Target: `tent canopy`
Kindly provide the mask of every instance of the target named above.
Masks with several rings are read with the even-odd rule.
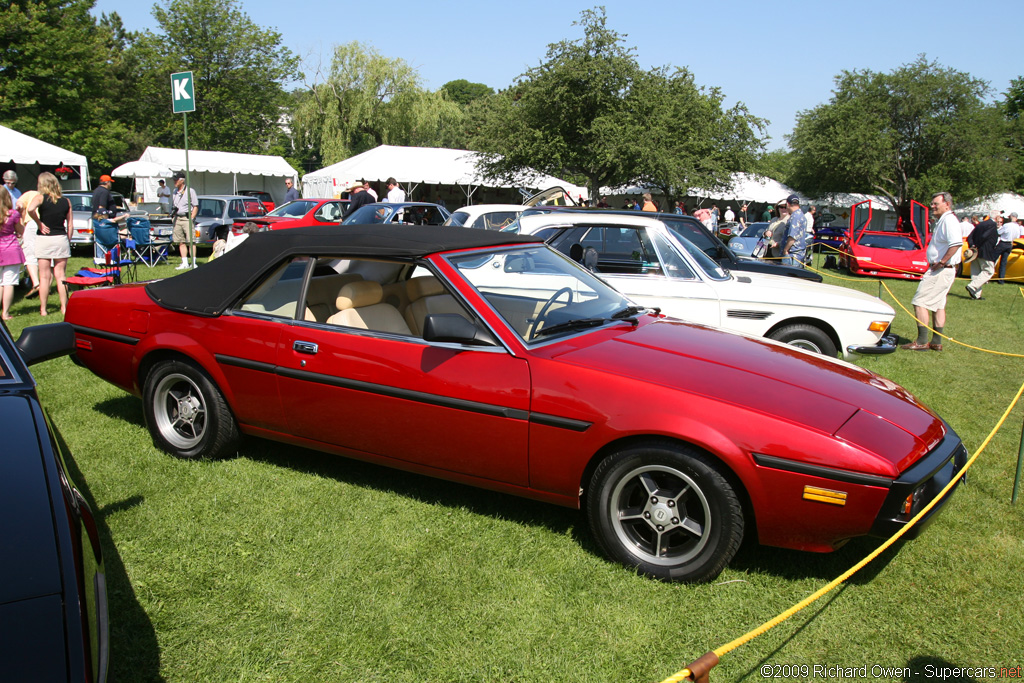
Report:
[[[966,202],[956,207],[956,212],[961,218],[966,214],[976,213],[982,215],[1004,211],[1006,216],[1014,212],[1020,216],[1024,216],[1024,196],[1008,192],[1004,192]]]
[[[62,165],[72,167],[78,175],[61,184],[67,189],[88,189],[88,163],[86,157],[5,127],[0,126],[0,162],[8,166],[13,165],[19,176],[18,187],[23,190],[36,188],[35,179],[40,172],[54,170],[50,168]]]
[[[260,190],[269,192],[276,202],[282,201],[285,192],[284,179],[289,178],[297,182],[298,172],[279,156],[261,155],[199,150],[188,150],[189,175],[193,188],[200,194],[236,194],[240,190]],[[153,147],[147,147],[138,161],[152,162],[171,171],[185,171],[185,150]],[[136,190],[143,195],[145,201],[156,201],[157,178],[137,177]]]
[[[363,180],[381,182],[392,176],[409,191],[420,184],[448,185],[461,187],[468,200],[478,187],[491,187],[510,188],[523,187],[540,190],[560,185],[574,196],[587,196],[587,190],[554,177],[539,173],[526,174],[513,183],[504,183],[484,179],[477,167],[479,153],[464,150],[383,145],[376,148],[303,176],[303,194],[307,197],[332,197],[348,191],[354,181]]]

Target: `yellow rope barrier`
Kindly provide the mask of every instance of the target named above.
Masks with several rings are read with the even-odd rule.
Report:
[[[874,551],[834,580],[795,605],[738,638],[712,651],[717,659],[734,650],[787,620],[841,584],[887,549],[910,529],[940,501],[945,497],[952,488],[959,482],[992,440],[1024,393],[1024,384],[1022,384],[1015,397],[1000,419],[979,448],[963,467],[932,501],[928,504],[903,527]],[[691,672],[689,668],[685,668],[665,679],[661,683],[679,683],[690,678]]]

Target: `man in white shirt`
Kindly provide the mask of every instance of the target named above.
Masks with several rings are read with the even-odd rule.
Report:
[[[998,280],[1000,284],[1006,284],[1006,271],[1010,255],[1012,251],[1014,240],[1021,238],[1022,234],[1022,226],[1017,222],[1018,216],[1016,213],[1011,213],[1007,219],[1000,226],[998,230],[999,241],[997,245],[997,251],[1000,255],[998,269]]]
[[[387,181],[388,192],[386,201],[392,203],[401,203],[406,201],[406,193],[400,186],[394,177],[390,177]]]
[[[931,214],[937,219],[926,252],[929,266],[922,278],[912,300],[918,331],[916,341],[902,345],[901,349],[918,351],[929,350],[942,351],[942,334],[946,320],[945,309],[947,295],[955,279],[957,267],[960,262],[963,239],[959,221],[952,211],[952,197],[947,191],[934,194],[931,203]],[[929,344],[928,333],[929,312],[931,316],[933,333]]]
[[[159,203],[163,214],[169,214],[170,212],[172,193],[171,189],[167,187],[164,180],[160,179],[158,182],[159,186],[156,193],[158,202]]]
[[[724,220],[728,222],[735,221],[735,215],[731,207],[732,206],[728,206],[724,215]]]
[[[364,189],[372,198],[374,202],[378,202],[378,195],[376,191],[371,187],[369,182],[364,179],[362,184]]]
[[[973,232],[974,228],[980,220],[977,214],[970,216],[965,216],[961,222],[961,229],[964,240],[967,240],[971,233]]]

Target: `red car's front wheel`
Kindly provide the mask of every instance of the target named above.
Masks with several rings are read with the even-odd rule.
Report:
[[[144,410],[148,426],[157,446],[177,457],[187,459],[214,458],[228,455],[234,451],[238,440],[238,427],[223,396],[206,374],[189,363],[178,361],[165,361],[156,365],[146,378],[144,389]]]

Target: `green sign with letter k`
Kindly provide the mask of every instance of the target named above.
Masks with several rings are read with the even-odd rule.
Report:
[[[195,98],[193,73],[190,71],[171,74],[172,96],[172,109],[173,113],[195,112]]]

